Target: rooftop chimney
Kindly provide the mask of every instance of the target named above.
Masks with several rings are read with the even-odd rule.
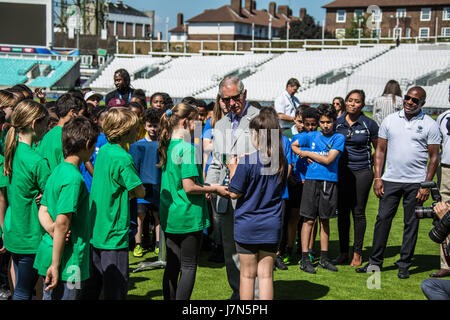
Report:
[[[276,3],[274,2],[270,2],[269,5],[269,12],[274,18],[276,15]]]
[[[256,0],[252,0],[251,3],[252,1],[252,10],[256,10]]]
[[[289,17],[289,12],[290,10],[288,5],[282,5],[278,7],[278,11],[276,12],[280,15],[283,14],[288,17]]]
[[[245,0],[245,8],[248,12],[252,13],[253,0]]]
[[[300,9],[300,13],[299,17],[301,21],[302,20],[305,18],[306,14],[306,8],[302,8]]]
[[[236,13],[239,15],[241,15],[241,0],[231,0],[231,9]]]
[[[182,13],[178,13],[177,18],[177,26],[179,26],[183,25],[184,22],[184,18]]]

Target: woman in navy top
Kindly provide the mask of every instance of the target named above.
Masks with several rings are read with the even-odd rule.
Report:
[[[336,132],[343,134],[346,138],[344,151],[341,157],[339,164],[338,193],[338,224],[340,248],[340,255],[332,262],[335,264],[344,264],[348,262],[349,256],[349,247],[350,213],[352,210],[354,223],[354,237],[353,258],[350,264],[352,266],[358,266],[362,264],[362,250],[366,224],[365,210],[371,186],[374,178],[373,169],[373,163],[372,146],[376,149],[378,134],[378,126],[375,121],[369,118],[363,114],[362,110],[365,104],[365,93],[361,90],[353,90],[346,96],[346,113],[336,121]]]
[[[256,275],[258,275],[259,299],[264,300],[273,300],[273,267],[282,227],[282,197],[286,187],[288,165],[282,147],[281,134],[277,141],[271,141],[271,130],[280,130],[278,118],[268,112],[258,114],[250,123],[250,127],[252,134],[252,143],[257,151],[251,154],[241,157],[237,165],[237,158],[229,165],[231,181],[229,187],[231,199],[238,199],[234,213],[234,237],[240,261],[240,300],[250,300],[254,298],[254,288]],[[267,129],[267,142],[260,138],[260,129]]]

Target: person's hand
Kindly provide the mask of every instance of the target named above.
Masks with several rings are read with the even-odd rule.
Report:
[[[429,197],[430,191],[428,188],[419,188],[417,195],[416,194],[416,199],[418,203],[422,203],[426,201]]]
[[[65,236],[65,241],[66,243],[69,242],[71,235],[71,230],[68,230],[68,231]]]
[[[374,182],[373,189],[376,196],[381,199],[381,198],[384,194],[384,186],[383,182],[380,178],[376,178]]]
[[[40,207],[40,203],[43,195],[42,193],[39,193],[35,200],[38,207],[39,205]]]
[[[235,155],[233,155],[230,160],[227,166],[230,171],[231,172],[235,170],[238,164],[238,157]]]
[[[229,192],[227,186],[223,186],[220,185],[216,186],[216,188],[215,193],[222,197],[230,198],[229,197]]]
[[[440,220],[450,209],[450,204],[447,203],[442,201],[443,202],[438,202],[434,208],[433,209],[436,214],[439,218]]]
[[[35,91],[35,95],[38,99],[42,101],[43,100],[45,100],[46,94],[46,93],[42,91],[42,88],[36,88]]]
[[[57,267],[52,264],[48,269],[46,275],[45,280],[45,284],[49,285],[45,288],[45,291],[49,291],[55,288],[58,282],[59,278],[59,272]]]

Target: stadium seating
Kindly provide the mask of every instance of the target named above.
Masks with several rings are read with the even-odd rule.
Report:
[[[24,83],[31,87],[39,87],[50,88],[68,72],[73,67],[76,62],[74,61],[58,61],[34,59],[22,59],[6,58],[0,57],[0,85],[5,86],[12,86],[20,83]],[[45,76],[41,75],[33,79],[30,78],[27,74],[35,65],[39,66],[40,71],[47,69],[49,73]]]

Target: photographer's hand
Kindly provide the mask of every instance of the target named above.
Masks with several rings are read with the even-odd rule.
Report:
[[[422,203],[426,201],[429,197],[430,191],[428,188],[419,188],[417,195],[416,194],[416,199],[418,203]]]
[[[447,203],[442,201],[443,202],[438,202],[434,208],[433,209],[436,214],[439,218],[440,220],[450,209],[450,204]]]

